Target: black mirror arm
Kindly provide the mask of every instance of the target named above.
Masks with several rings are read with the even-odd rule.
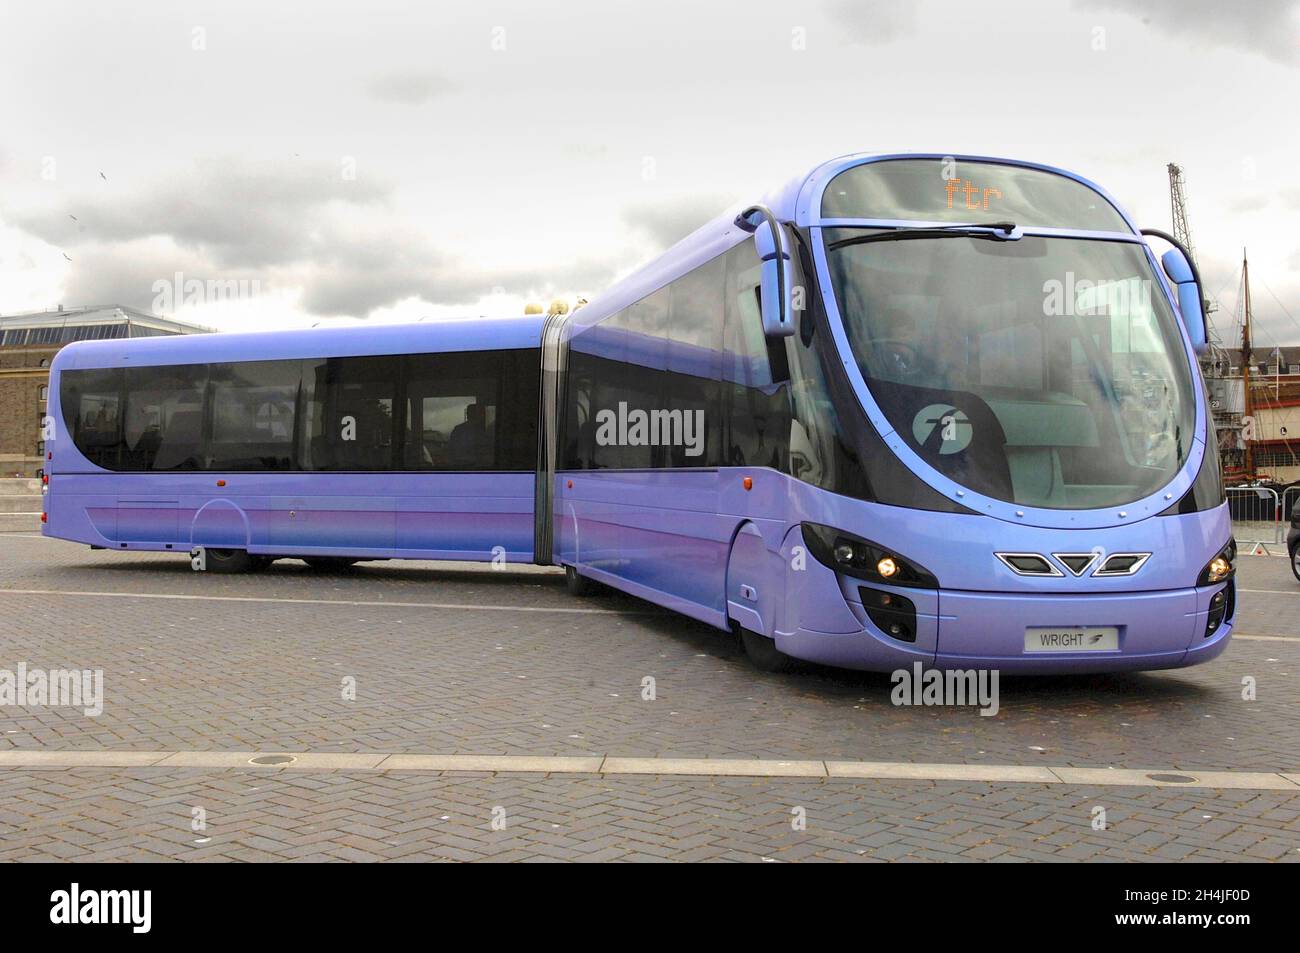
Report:
[[[775,250],[771,255],[761,256],[762,262],[774,259],[780,262],[791,258],[785,248],[785,242],[776,216],[768,207],[761,205],[753,205],[741,212],[735,220],[735,224],[744,231],[752,234],[757,231],[758,223],[750,221],[750,217],[757,213],[766,221],[770,229]],[[785,272],[784,267],[777,267],[777,289],[778,301],[782,302],[786,301]]]
[[[1139,231],[1143,236],[1152,236],[1160,238],[1180,250],[1190,269],[1202,303],[1202,316],[1205,327],[1207,342],[1209,339],[1209,312],[1206,306],[1205,289],[1198,267],[1189,249],[1180,241],[1171,234],[1160,229],[1152,228],[1144,228]]]

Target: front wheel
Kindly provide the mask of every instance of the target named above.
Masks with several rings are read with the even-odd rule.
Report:
[[[1300,540],[1290,549],[1290,561],[1293,574],[1299,582],[1300,580]]]
[[[773,673],[789,672],[795,666],[795,659],[777,650],[774,640],[740,626],[740,632],[745,652],[754,666],[761,671]]]
[[[238,549],[229,549],[207,548],[205,554],[206,570],[217,573],[233,574],[250,572],[264,567],[261,558],[250,555],[246,550]]]

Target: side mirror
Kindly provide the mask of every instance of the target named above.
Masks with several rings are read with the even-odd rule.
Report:
[[[791,281],[791,259],[786,234],[771,211],[762,206],[754,206],[742,213],[736,220],[738,226],[753,233],[757,252],[761,262],[760,295],[763,332],[768,337],[783,337],[792,335],[795,331]]]
[[[1161,263],[1166,275],[1175,287],[1180,315],[1197,354],[1205,354],[1208,350],[1208,327],[1199,275],[1184,247],[1175,239],[1166,233],[1153,229],[1144,229],[1142,233],[1162,238],[1173,246],[1161,258]]]

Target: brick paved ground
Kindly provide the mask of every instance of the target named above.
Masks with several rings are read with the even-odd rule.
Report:
[[[26,536],[0,536],[0,590],[54,590],[61,594],[0,594],[0,666],[103,668],[107,703],[96,720],[66,709],[0,709],[0,749],[226,749],[504,754],[794,758],[1277,771],[1300,769],[1300,590],[1283,559],[1242,559],[1242,593],[1239,631],[1296,641],[1238,641],[1214,664],[1173,672],[1101,677],[1003,679],[1000,715],[985,719],[971,709],[907,709],[890,706],[888,676],[812,669],[787,677],[756,674],[727,635],[622,596],[573,601],[556,574],[380,562],[346,575],[317,576],[292,560],[256,576],[194,575],[183,557],[108,553]],[[1104,788],[1020,784],[769,779],[220,772],[161,768],[32,770],[0,769],[0,857],[214,856],[537,857],[881,858],[1087,857],[1232,859],[1298,857],[1300,795],[1283,792]],[[271,601],[113,598],[66,594],[79,591],[240,597]],[[188,826],[190,805],[207,809],[213,842],[197,846]],[[601,609],[603,614],[510,612],[488,606]],[[488,829],[490,808],[500,804],[514,820],[503,833]],[[807,807],[809,831],[790,831],[790,807]],[[1092,831],[1089,810],[1106,806],[1111,829]],[[480,610],[393,606],[393,601],[466,605]],[[657,701],[641,701],[641,678],[656,679]],[[1240,698],[1245,675],[1257,679],[1258,700]],[[325,605],[293,599],[383,602],[389,605]],[[357,679],[356,701],[341,698],[343,677]]]
[[[77,769],[54,771],[4,771],[0,781],[0,860],[280,860],[284,859],[405,860],[1078,860],[1167,861],[1300,860],[1300,793],[1006,785],[980,783],[807,781],[798,779],[537,777],[468,775],[206,772],[189,769]],[[191,830],[195,807],[205,810],[205,830]],[[1093,829],[1093,811],[1106,809],[1106,830]],[[807,829],[792,829],[797,808],[803,808]],[[493,830],[494,809],[505,830]]]

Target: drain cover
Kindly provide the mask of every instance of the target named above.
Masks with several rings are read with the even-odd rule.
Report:
[[[1155,781],[1169,783],[1194,783],[1196,778],[1186,775],[1162,773],[1147,774],[1148,778]]]
[[[249,763],[264,766],[278,766],[290,764],[296,761],[295,757],[288,755],[278,754],[280,755],[263,755],[252,758]]]

